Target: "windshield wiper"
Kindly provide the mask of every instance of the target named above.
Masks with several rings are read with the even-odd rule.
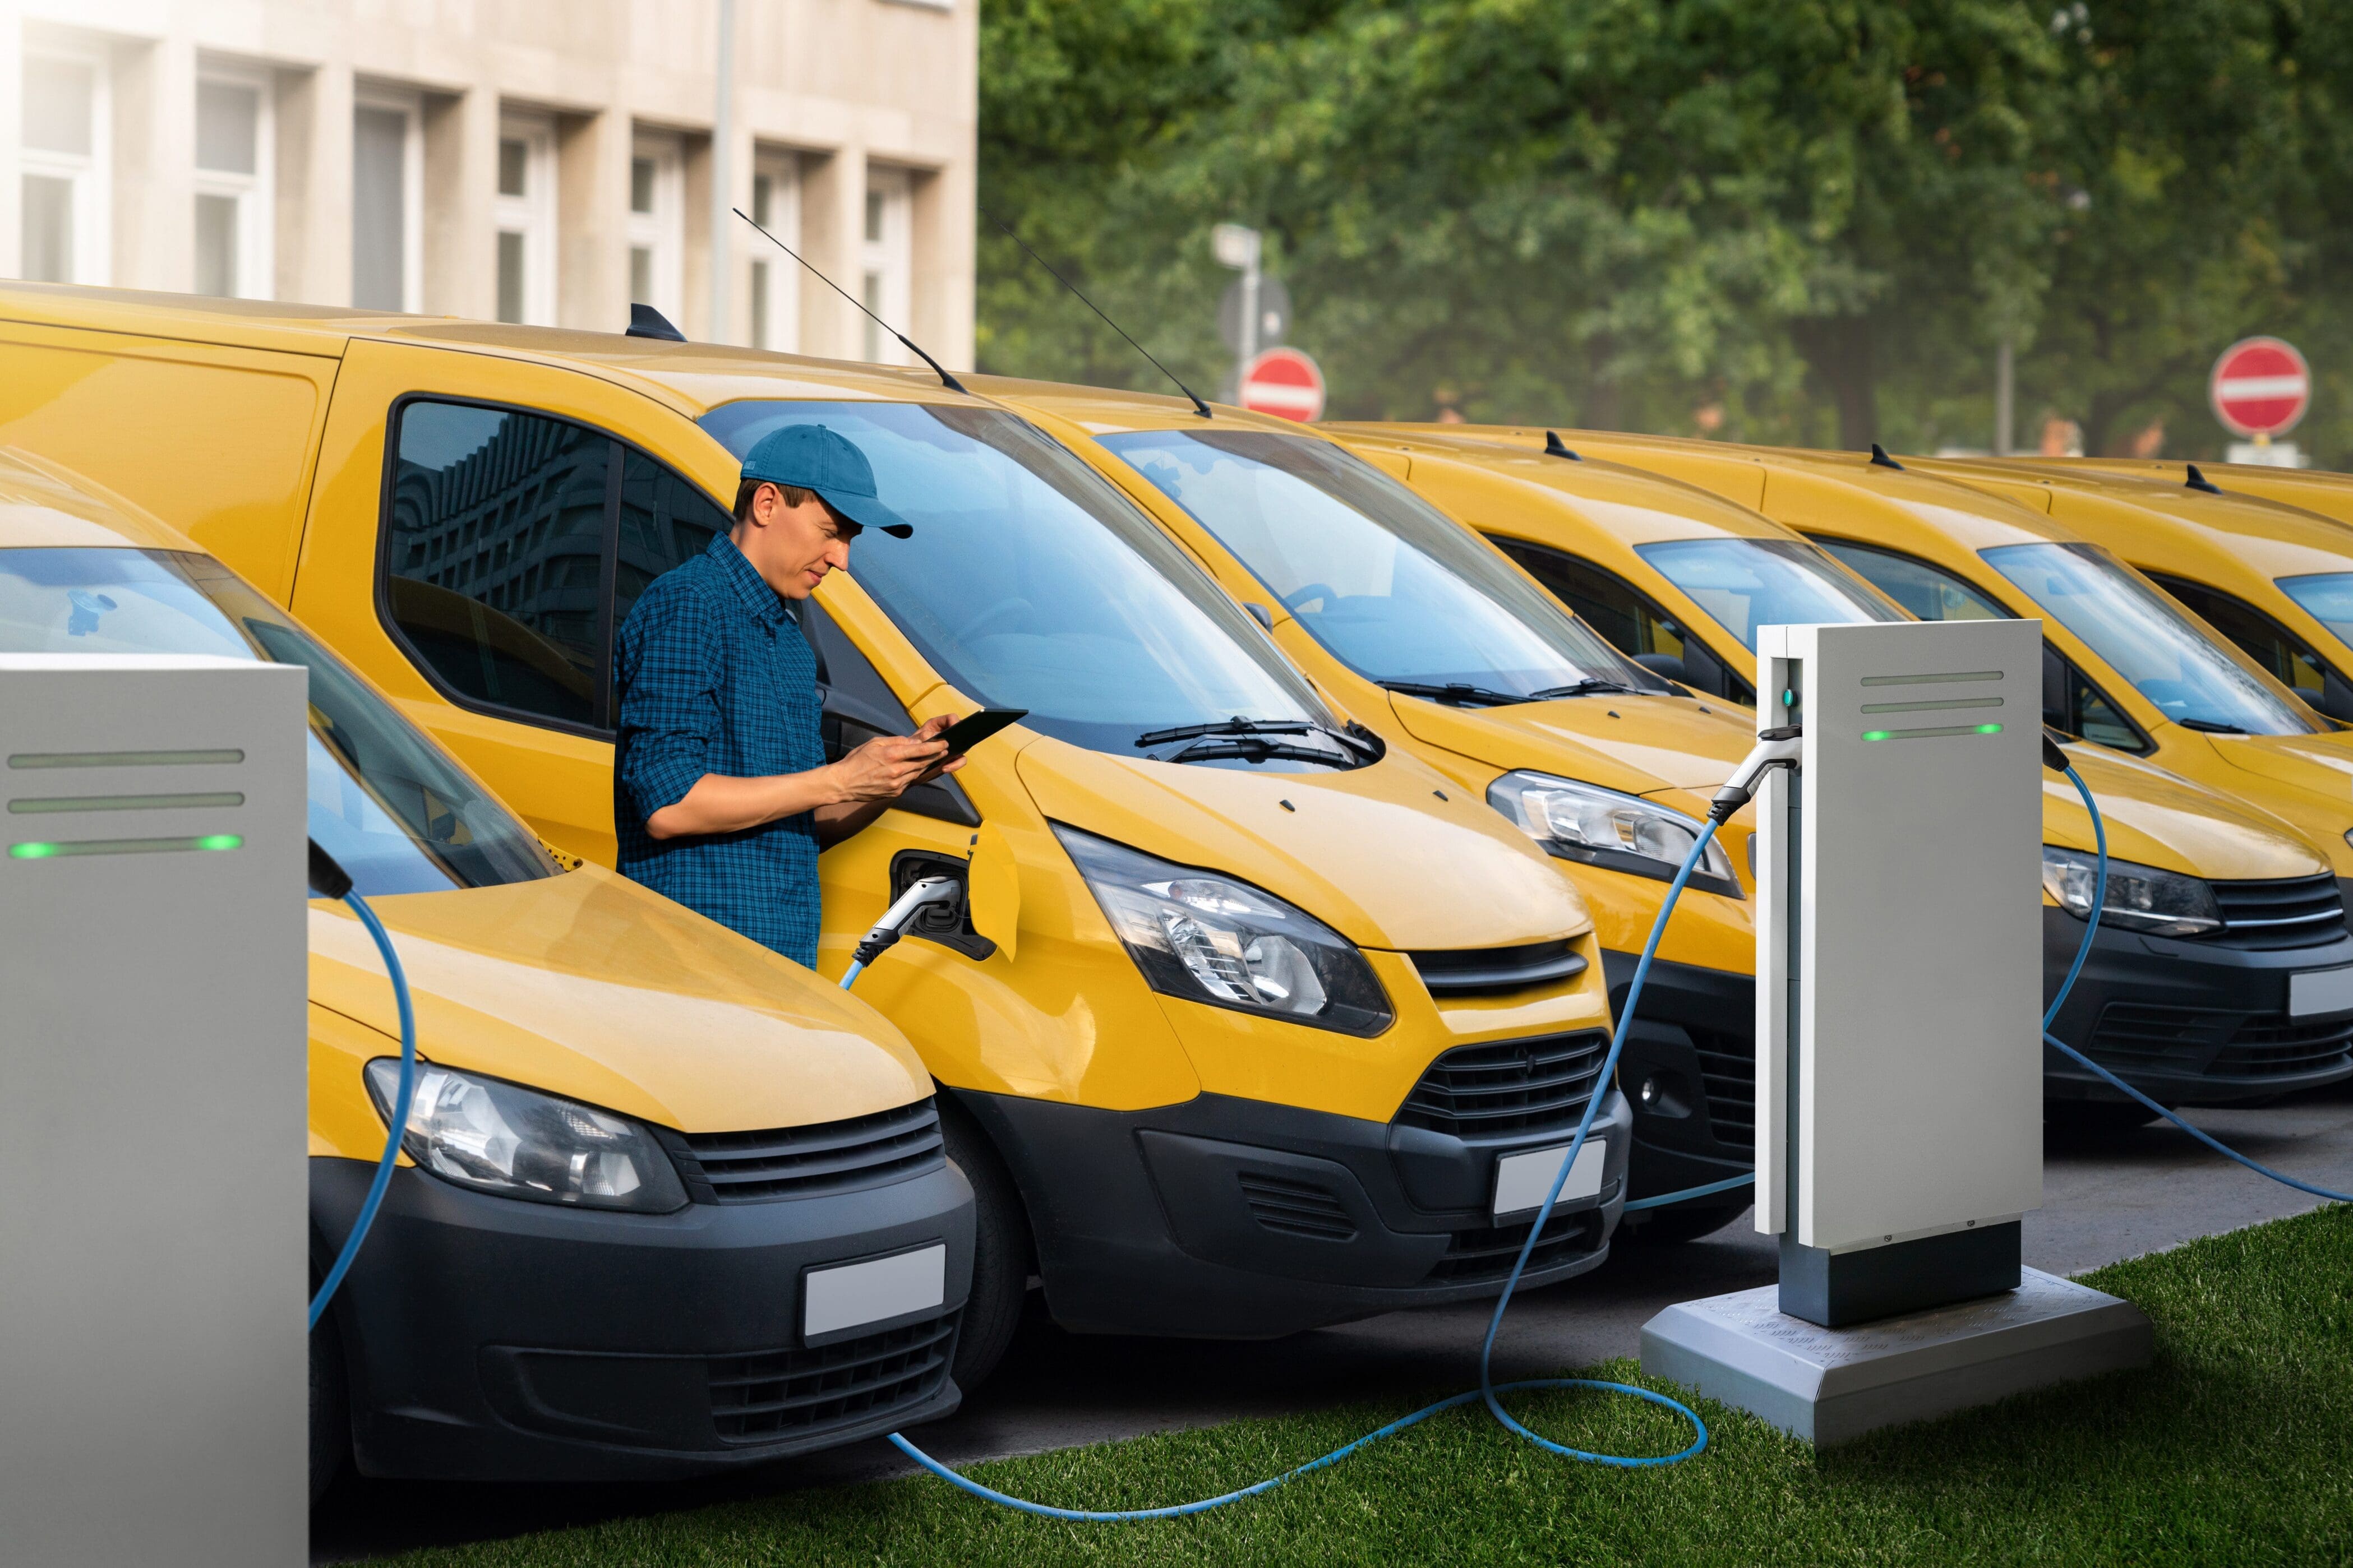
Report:
[[[1279,758],[1319,763],[1327,766],[1345,766],[1345,756],[1310,747],[1251,736],[1237,737],[1206,736],[1198,738],[1166,756],[1154,760],[1170,763],[1234,759],[1256,762]]]
[[[1221,721],[1168,728],[1139,733],[1133,744],[1141,749],[1173,742],[1192,740],[1207,736],[1252,736],[1276,734],[1303,734],[1322,732],[1322,727],[1309,721],[1252,720],[1238,716]]]
[[[2242,726],[2221,721],[2193,718],[2182,718],[2173,721],[2179,726],[2195,731],[2227,734],[2246,734],[2250,732]]]
[[[1659,695],[1641,688],[1601,678],[1588,678],[1569,684],[1540,689],[1529,694],[1525,700],[1537,701],[1599,694]]]
[[[1382,680],[1376,683],[1386,690],[1444,702],[1493,706],[1518,704],[1530,700],[1519,695],[1462,682],[1430,683],[1390,680]]]

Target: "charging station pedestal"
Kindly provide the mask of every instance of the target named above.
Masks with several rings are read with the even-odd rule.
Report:
[[[293,1567],[307,1559],[306,672],[299,667],[193,657],[0,655],[0,1561],[54,1568]]]
[[[1760,723],[1803,730],[1797,771],[1770,770],[1757,791],[1757,1229],[1780,1238],[1780,1285],[1669,1307],[1641,1331],[1643,1368],[1755,1413],[1820,1447],[2052,1383],[2146,1362],[2153,1342],[2147,1320],[2123,1300],[2021,1266],[2021,1217],[2042,1204],[2041,622],[1991,621],[1767,626],[1758,634]]]

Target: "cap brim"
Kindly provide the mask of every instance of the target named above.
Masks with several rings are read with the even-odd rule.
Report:
[[[860,526],[874,528],[900,539],[911,538],[913,526],[893,510],[871,497],[851,497],[847,503],[839,496],[819,491],[823,498],[837,512]]]

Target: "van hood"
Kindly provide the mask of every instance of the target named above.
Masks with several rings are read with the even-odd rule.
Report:
[[[2295,829],[2329,858],[2340,877],[2353,876],[2353,849],[2343,837],[2353,825],[2353,731],[2321,735],[2290,736],[2249,736],[2200,733],[2196,737],[2232,767],[2290,787],[2287,792],[2264,792],[2263,797]]]
[[[1755,744],[1755,718],[1747,710],[1694,700],[1652,696],[1595,696],[1491,708],[1459,708],[1392,693],[1390,703],[1399,723],[1415,738],[1506,771],[1526,768],[1650,798],[1695,816],[1704,816],[1710,799]]]
[[[1022,750],[1017,769],[1039,810],[1050,818],[1180,864],[1220,871],[1296,905],[1361,947],[1392,950],[1481,948],[1547,941],[1584,932],[1592,924],[1577,894],[1525,835],[1474,796],[1396,749],[1378,763],[1345,773],[1262,773],[1118,758],[1043,737]]]
[[[421,1057],[440,1065],[481,1072],[691,1133],[759,1130],[838,1121],[902,1106],[931,1093],[929,1074],[898,1029],[871,1009],[793,962],[592,864],[561,876],[496,887],[385,897],[369,900],[392,936],[411,987]],[[343,905],[317,900],[309,912],[311,1001],[383,1033],[395,1052],[399,1026],[393,994],[371,937]]]
[[[2312,877],[2330,869],[2330,863],[2276,817],[2155,766],[2092,743],[2074,743],[2063,748],[2100,806],[2112,857],[2219,881]],[[2048,843],[2089,853],[2096,847],[2088,814],[2071,782],[2046,770],[2042,775],[2044,837]]]

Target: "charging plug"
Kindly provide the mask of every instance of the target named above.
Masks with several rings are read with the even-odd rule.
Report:
[[[1765,773],[1773,766],[1794,766],[1799,760],[1803,727],[1793,725],[1758,731],[1757,744],[1713,798],[1709,812],[1710,819],[1721,826],[1751,800]]]
[[[308,884],[312,895],[340,900],[349,893],[353,886],[353,879],[314,838],[308,841]]]
[[[868,964],[895,944],[921,910],[933,904],[955,904],[963,898],[961,885],[954,878],[934,877],[920,879],[906,889],[858,944],[853,956],[859,965]]]

